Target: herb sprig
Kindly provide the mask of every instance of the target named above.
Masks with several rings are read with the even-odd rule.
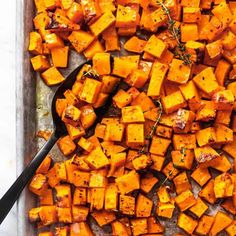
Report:
[[[192,63],[191,59],[191,54],[187,53],[186,48],[184,44],[180,42],[180,32],[179,28],[175,26],[176,22],[171,16],[170,14],[170,10],[164,3],[159,0],[157,0],[158,6],[159,4],[165,13],[168,19],[168,30],[172,36],[176,41],[177,42],[177,46],[174,53],[175,57],[183,61],[185,65],[191,65]]]
[[[81,79],[85,79],[87,77],[95,79],[99,79],[99,75],[97,71],[94,69],[89,69],[88,71],[84,72]]]

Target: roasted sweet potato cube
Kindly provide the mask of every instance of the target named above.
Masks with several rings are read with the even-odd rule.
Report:
[[[166,203],[158,202],[157,206],[156,213],[158,216],[170,219],[172,218],[174,210],[175,210],[175,207],[174,202],[171,201],[171,202]]]
[[[153,205],[153,201],[141,194],[139,194],[137,200],[136,204],[135,213],[136,217],[149,217],[151,214],[152,209]]]
[[[105,30],[102,34],[102,35],[103,40],[104,38],[105,44],[106,51],[114,51],[118,50],[119,52],[120,48],[120,45],[117,33],[116,28],[112,26],[111,26]]]
[[[173,132],[172,128],[161,125],[158,125],[156,129],[156,135],[164,138],[170,139],[172,136],[172,130]]]
[[[200,4],[200,0],[181,0],[181,6],[186,7],[199,7]]]
[[[88,165],[85,161],[85,160],[87,157],[87,155],[85,155],[77,156],[76,154],[74,155],[73,156],[71,160],[71,163],[77,167],[76,170],[87,171],[91,171],[90,167]]]
[[[191,177],[201,186],[205,185],[208,181],[209,180],[211,179],[211,175],[208,170],[207,168],[203,168],[199,167],[197,168],[192,172]]]
[[[232,21],[233,17],[233,15],[230,8],[229,9],[229,5],[225,2],[222,2],[222,0],[219,5],[213,8],[212,12],[223,24],[227,25]]]
[[[64,94],[64,95],[66,99],[68,104],[71,105],[76,105],[79,101],[77,97],[72,91],[72,90],[69,89],[65,91]]]
[[[136,106],[137,105],[141,106],[143,112],[145,112],[152,109],[156,108],[155,104],[153,103],[152,99],[149,98],[146,94],[147,93],[142,92],[134,99],[133,100],[131,104],[132,106]]]
[[[141,154],[143,155],[138,156],[132,160],[132,164],[135,170],[141,170],[146,168],[152,164],[152,160],[150,156],[145,154]]]
[[[164,79],[168,70],[168,66],[164,64],[157,62],[156,61],[153,65],[151,73],[151,76],[147,93],[148,96],[159,96],[161,93],[161,91]]]
[[[110,168],[108,173],[108,177],[118,177],[124,174],[124,168],[126,160],[126,153],[124,152],[119,152],[121,153],[117,153],[111,154],[110,163]]]
[[[178,169],[174,167],[173,162],[169,162],[163,169],[162,171],[165,176],[166,174],[166,177],[170,180],[172,180],[179,172],[179,170]]]
[[[80,53],[86,49],[92,42],[94,40],[94,36],[87,32],[83,31],[79,30],[81,31],[73,31],[68,38],[68,39],[78,53]]]
[[[50,66],[50,65],[46,56],[42,55],[38,55],[32,58],[31,59],[31,63],[33,67],[34,70],[37,71],[43,71],[49,68]]]
[[[121,194],[119,198],[119,209],[121,213],[128,215],[134,215],[135,213],[135,198],[131,196],[123,195]]]
[[[52,67],[50,67],[50,68],[43,72],[41,75],[44,81],[48,86],[52,86],[57,85],[63,82],[65,79],[62,75],[57,69],[58,68]]]
[[[72,223],[72,215],[71,208],[65,208],[59,207],[57,208],[58,222],[63,223]]]
[[[236,230],[236,221],[234,220],[225,230],[229,236],[233,236],[235,234]]]
[[[77,127],[74,126],[70,124],[66,124],[67,131],[69,135],[72,140],[77,139],[85,135],[85,131],[83,127],[80,125]]]
[[[129,146],[138,146],[143,145],[145,141],[144,132],[144,125],[142,124],[128,124],[126,130],[126,144]]]
[[[36,174],[32,179],[29,185],[29,190],[35,194],[39,196],[43,194],[46,191],[48,187],[47,178],[45,175],[41,174]]]
[[[172,151],[171,154],[173,163],[176,167],[185,169],[190,170],[192,166],[193,160],[194,162],[194,154],[193,150],[190,150],[183,148],[180,150]]]
[[[155,176],[154,177],[152,173],[149,173],[147,174],[141,179],[140,188],[144,193],[148,194],[156,184],[156,182],[157,184],[159,180]]]
[[[165,156],[165,152],[166,153],[169,146],[171,142],[169,139],[162,138],[160,137],[154,136],[152,140],[151,146],[150,147],[150,151],[149,149],[150,153],[157,155],[164,156]]]
[[[63,185],[59,185],[55,186],[56,193],[56,197],[57,205],[58,207],[67,208],[71,207],[71,201],[72,203],[71,196],[71,189],[69,185],[65,185],[65,184]]]
[[[198,224],[198,222],[191,217],[181,212],[178,218],[178,220],[177,225],[186,232],[191,235],[194,231]]]
[[[81,114],[81,111],[76,107],[72,105],[68,105],[65,109],[62,114],[62,121],[66,123],[71,124],[73,126],[78,126]]]
[[[120,27],[131,28],[136,26],[137,24],[137,14],[138,14],[136,10],[129,6],[126,6],[118,5],[117,9],[116,18],[116,27]]]
[[[135,171],[130,171],[129,173],[125,174],[124,175],[119,177],[115,180],[118,187],[120,193],[123,194],[127,194],[131,192],[140,188],[140,183],[139,174]]]
[[[225,145],[223,148],[224,151],[231,156],[236,159],[236,137],[234,134],[233,138],[233,142],[230,143]]]
[[[198,21],[201,17],[201,12],[200,8],[196,7],[184,7],[183,10],[183,21],[186,23],[193,23],[198,22]]]
[[[111,93],[113,90],[115,86],[119,81],[119,78],[113,76],[107,75],[106,75],[102,77],[102,85],[101,92],[106,93]]]
[[[29,45],[28,49],[31,53],[36,55],[41,54],[42,54],[42,39],[39,33],[35,32],[31,32],[30,34]]]
[[[73,173],[74,178],[73,179],[73,184],[77,187],[88,187],[89,185],[90,178],[90,174],[89,172],[85,172],[76,170]]]
[[[90,174],[89,187],[106,187],[107,183],[107,177],[106,179],[107,174],[107,170],[105,169],[102,169],[98,170],[94,170],[90,171]]]
[[[175,119],[173,127],[175,133],[188,133],[190,130],[193,122],[195,118],[195,116],[194,112],[188,110],[180,109],[176,112]]]
[[[129,236],[128,231],[127,233],[126,225],[117,220],[111,223],[112,231],[112,235],[118,235]]]
[[[63,40],[57,35],[54,33],[49,34],[45,35],[45,41],[47,45],[48,48],[51,49],[61,47],[65,46],[64,45]]]
[[[196,138],[195,134],[174,134],[173,137],[173,141],[174,149],[176,150],[180,150],[184,148],[188,149],[192,149],[196,148],[197,144],[196,146]]]
[[[132,99],[131,95],[122,89],[121,89],[115,94],[117,95],[113,96],[113,102],[118,108],[122,108],[130,104],[132,100]]]
[[[233,130],[224,125],[218,124],[216,126],[215,124],[216,139],[216,143],[219,144],[223,144],[232,143],[233,141]]]
[[[152,234],[152,233],[156,234],[154,233],[162,233],[164,232],[164,228],[163,227],[154,216],[150,216],[152,217],[148,217],[147,220],[148,229],[148,233]]]
[[[118,200],[118,189],[115,183],[111,183],[106,187],[105,198],[105,210],[117,210]]]
[[[216,142],[217,139],[216,136],[215,128],[213,127],[208,127],[208,128],[200,130],[196,133],[196,137],[198,144],[200,147],[206,145],[210,145]]]
[[[103,210],[101,211],[95,211],[91,213],[91,215],[96,221],[100,227],[101,227],[110,223],[116,219],[115,213],[110,211]]]
[[[215,103],[217,111],[218,110],[232,110],[233,106],[235,100],[233,92],[230,90],[222,90],[224,91],[220,91],[214,94],[213,93],[212,100]]]
[[[167,186],[160,186],[157,191],[157,195],[159,199],[160,202],[162,203],[166,203],[171,202],[171,199],[168,191]]]
[[[105,188],[91,188],[90,191],[90,211],[93,211],[94,209],[98,210],[102,210],[104,206],[105,192]]]
[[[73,199],[73,205],[85,205],[87,201],[87,193],[86,188],[77,187],[77,189],[76,187],[74,192]]]
[[[148,75],[142,70],[140,69],[136,69],[138,70],[133,70],[129,76],[125,79],[125,82],[131,86],[135,87],[136,88],[142,88],[148,79]]]
[[[47,155],[43,161],[38,168],[36,172],[36,174],[47,174],[48,171],[50,167],[52,160],[50,155]]]
[[[96,53],[102,53],[104,52],[104,48],[102,44],[99,40],[98,41],[97,39],[93,41],[83,52],[84,55],[87,59],[88,60],[93,58]]]
[[[175,201],[178,206],[179,207],[181,211],[185,211],[186,210],[192,206],[196,204],[196,198],[195,200],[193,193],[189,190],[187,190],[183,192],[176,197],[175,196]]]
[[[181,32],[181,40],[182,42],[186,42],[192,40],[194,41],[199,39],[198,26],[196,23],[192,23],[186,24],[187,23],[182,23],[180,28]]]
[[[57,211],[56,206],[42,206],[40,211],[39,214],[41,222],[43,226],[47,226],[53,224],[57,222]]]
[[[214,189],[215,197],[218,198],[232,197],[233,196],[234,182],[234,181],[232,177],[229,173],[223,173],[215,178],[214,185]]]
[[[81,116],[80,119],[82,126],[86,129],[92,126],[94,123],[96,119],[96,114],[92,106],[90,105],[86,105],[80,108],[81,112]]]
[[[89,208],[88,207],[80,206],[72,206],[72,214],[73,222],[84,222],[88,219],[87,218],[89,212]]]
[[[29,210],[28,215],[30,222],[33,222],[31,223],[39,221],[40,219],[39,213],[41,209],[41,207],[36,207],[38,208],[33,208]]]
[[[207,44],[206,47],[207,54],[211,60],[215,60],[221,57],[222,52],[223,48],[223,46],[221,40],[217,40],[213,42]]]
[[[99,169],[108,165],[109,165],[109,161],[107,157],[102,150],[101,147],[97,147],[91,151],[88,156],[87,155],[86,161],[89,165],[90,166],[95,169]]]
[[[186,84],[190,77],[191,69],[192,68],[187,65],[184,65],[183,61],[178,59],[173,59],[170,65],[170,68],[167,77],[168,80],[179,84]]]
[[[57,143],[59,148],[63,154],[64,155],[66,156],[70,154],[76,149],[76,145],[75,144],[71,139],[69,135],[66,136],[61,138],[60,138]]]
[[[230,225],[233,221],[230,216],[220,211],[219,210],[215,216],[214,222],[212,226],[210,231],[210,235],[216,235]]]
[[[124,56],[122,57],[115,57],[114,60],[113,69],[112,73],[115,75],[119,76],[123,78],[126,78],[133,70],[138,68],[139,58],[139,56]]]
[[[110,26],[116,21],[116,19],[112,13],[113,12],[107,11],[102,15],[102,16],[89,26],[92,33],[96,36],[100,35],[100,34]]]
[[[80,93],[80,99],[88,103],[92,103],[96,102],[96,100],[100,91],[102,83],[101,82],[94,79],[86,78],[84,82],[83,86]]]
[[[57,178],[61,181],[67,181],[67,176],[66,167],[64,162],[59,162],[54,164],[54,168],[56,173]]]
[[[213,179],[209,181],[202,189],[199,193],[199,197],[203,198],[203,199],[212,204],[214,204],[216,200],[215,194],[214,191],[214,181]]]
[[[142,109],[140,106],[126,106],[128,107],[123,107],[121,111],[122,111],[122,121],[124,124],[137,123],[144,123],[145,120],[144,117]]]
[[[198,225],[196,229],[196,233],[200,235],[208,235],[209,232],[211,228],[214,221],[214,217],[213,216],[203,215],[200,219]]]
[[[57,99],[56,102],[56,108],[57,114],[61,117],[63,112],[68,105],[68,101],[65,99]]]
[[[181,173],[174,178],[173,181],[175,186],[176,192],[177,194],[181,194],[181,193],[192,189],[192,187],[190,183],[187,175],[186,172],[183,172]]]
[[[193,78],[193,80],[197,87],[207,94],[212,95],[219,90],[219,86],[214,73],[211,67],[209,67],[205,69]]]
[[[157,58],[161,58],[167,49],[167,45],[160,39],[158,38],[154,35],[152,35],[147,42],[147,43],[144,48],[144,51],[152,55]]]
[[[82,137],[81,137],[78,143],[79,146],[85,150],[85,151],[90,152],[93,150],[94,146],[92,142],[87,139],[86,139]]]
[[[178,91],[162,98],[162,104],[164,109],[167,114],[169,114],[173,112],[179,110],[177,109],[183,108],[187,106],[187,104],[185,100],[180,91]]]
[[[151,153],[151,157],[153,164],[150,168],[157,171],[161,171],[165,160],[165,157],[152,154]]]
[[[83,13],[82,8],[80,4],[76,2],[73,2],[70,7],[66,12],[66,16],[73,22],[76,23],[80,23],[83,19]]]
[[[198,197],[196,203],[190,208],[189,209],[190,213],[191,212],[199,218],[207,211],[208,207],[208,206],[202,199]]]
[[[51,49],[52,61],[54,66],[57,67],[61,67],[63,68],[67,67],[68,61],[68,56],[69,48],[70,47],[67,46],[63,47],[55,48]]]
[[[202,121],[206,122],[214,120],[216,116],[216,112],[215,105],[213,102],[214,101],[207,101],[201,100],[201,104],[202,103],[200,108],[197,112],[196,117],[196,121]]]
[[[96,53],[93,58],[93,69],[100,75],[105,75],[110,74],[111,70],[110,61],[110,54],[108,53]],[[109,75],[108,78],[110,78]]]
[[[87,236],[92,236],[93,234],[89,226],[86,222],[81,222],[79,223],[74,223],[70,225],[70,236],[76,236],[80,235]]]
[[[220,156],[214,149],[209,146],[205,146],[203,147],[199,147],[194,149],[194,152],[196,160],[200,163],[203,163],[211,160]]]
[[[41,232],[37,235],[40,236],[53,236],[53,233],[52,232],[44,231],[45,232]]]
[[[111,141],[116,141],[121,142],[123,138],[124,132],[125,127],[124,126],[123,124],[109,123],[111,124],[107,124],[105,132],[104,140]]]
[[[124,45],[124,49],[131,52],[142,53],[144,48],[146,44],[146,41],[139,38],[135,36],[132,37],[126,41]]]
[[[135,219],[131,219],[130,223],[131,222],[132,231],[134,236],[141,235],[147,233],[148,233],[147,223],[147,219],[145,218],[139,218]]]

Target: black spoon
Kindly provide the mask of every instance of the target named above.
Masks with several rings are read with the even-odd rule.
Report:
[[[91,64],[91,61],[87,61],[76,68],[66,79],[59,87],[56,92],[53,98],[52,103],[51,110],[54,127],[54,131],[49,139],[35,156],[31,162],[27,166],[21,174],[1,199],[0,202],[0,224],[1,224],[18,198],[24,188],[34,175],[37,169],[59,138],[65,135],[67,132],[66,128],[60,117],[58,115],[56,111],[56,100],[59,98],[64,98],[63,94],[67,89],[71,89],[76,79],[78,73],[85,64]],[[106,103],[103,107],[96,109],[97,120],[96,124],[101,119],[109,108],[112,102],[112,97],[119,87],[117,86],[111,95],[110,94]]]

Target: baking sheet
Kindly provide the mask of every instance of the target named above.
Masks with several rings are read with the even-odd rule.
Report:
[[[17,49],[17,69],[16,86],[17,109],[17,173],[20,174],[24,167],[31,159],[44,142],[42,139],[38,139],[36,136],[37,131],[46,129],[51,130],[53,129],[50,111],[52,98],[56,87],[50,88],[44,84],[39,75],[33,72],[30,63],[30,56],[27,50],[28,44],[29,32],[33,29],[34,5],[33,0],[19,0],[17,3],[17,33],[16,37]],[[17,236],[30,236],[37,235],[34,225],[29,223],[28,218],[28,210],[36,205],[36,198],[25,188],[17,204],[18,207]],[[70,51],[69,67],[61,71],[65,77],[74,69],[85,60],[85,59],[74,51]],[[176,226],[177,214],[174,214],[174,217],[170,220],[160,220],[162,224],[166,227],[165,235],[169,236],[174,235],[178,232],[187,235]],[[90,218],[91,227],[96,236],[110,235],[110,227],[99,228],[97,224]],[[53,158],[57,161],[63,158],[56,145],[51,152]],[[156,196],[155,191],[148,195],[153,197],[154,204],[156,205]],[[199,189],[195,183],[195,193],[196,195]],[[219,208],[219,206],[214,207],[214,211]],[[211,208],[208,213],[213,211]],[[219,235],[226,235],[223,233]]]

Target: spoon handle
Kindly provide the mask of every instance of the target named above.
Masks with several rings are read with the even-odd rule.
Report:
[[[0,224],[1,224],[9,212],[21,193],[24,188],[33,176],[40,165],[46,156],[59,138],[55,135],[55,131],[50,138],[32,160],[23,171],[21,174],[12,185],[1,199],[0,202]]]

